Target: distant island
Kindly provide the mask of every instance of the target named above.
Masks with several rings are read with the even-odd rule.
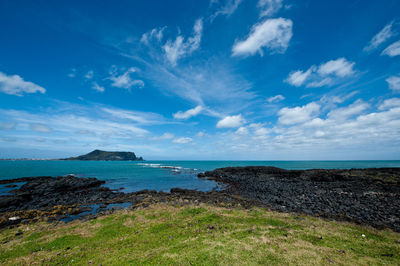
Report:
[[[101,161],[143,161],[143,157],[137,157],[134,152],[114,152],[98,150],[94,150],[94,151],[84,155],[62,159],[63,160],[82,160]]]

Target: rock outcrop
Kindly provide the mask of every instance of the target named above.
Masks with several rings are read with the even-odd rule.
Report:
[[[302,170],[286,170],[273,167],[227,167],[199,174],[199,177],[204,177],[223,183],[229,184],[227,189],[230,193],[241,195],[249,199],[260,201],[268,207],[274,210],[303,213],[337,219],[343,219],[371,225],[378,227],[389,227],[400,232],[400,168],[379,168],[342,170],[334,169],[330,170],[324,169]]]

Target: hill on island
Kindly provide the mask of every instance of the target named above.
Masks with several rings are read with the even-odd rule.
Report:
[[[134,152],[114,152],[98,150],[95,150],[87,154],[75,157],[73,157],[62,159],[65,160],[83,160],[102,161],[143,161],[143,157],[137,157]]]

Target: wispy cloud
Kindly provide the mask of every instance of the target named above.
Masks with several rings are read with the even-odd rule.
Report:
[[[133,67],[130,67],[130,68],[121,74],[118,74],[116,69],[112,69],[111,72],[111,76],[108,78],[112,81],[111,86],[115,87],[122,88],[129,90],[133,87],[143,88],[144,87],[144,83],[142,80],[138,79],[133,79],[130,75],[138,71],[138,69]]]
[[[15,129],[15,128],[17,124],[14,122],[0,122],[0,130],[10,130]]]
[[[308,87],[316,87],[331,86],[335,84],[342,79],[347,78],[354,76],[356,72],[354,68],[355,63],[348,60],[342,57],[335,60],[331,60],[321,64],[318,67],[314,65],[310,67],[307,71],[298,70],[291,72],[285,81],[290,84],[297,87],[301,86],[305,84],[307,88]]]
[[[92,87],[93,90],[100,92],[104,92],[105,90],[105,88],[104,87],[99,85],[97,82],[93,82]]]
[[[88,80],[92,79],[94,76],[94,71],[93,70],[89,70],[85,75],[84,78]]]
[[[387,55],[391,57],[397,56],[400,55],[400,41],[398,41],[390,45],[382,51],[382,55]]]
[[[32,123],[34,124],[30,124],[31,131],[32,130],[38,132],[47,133],[52,131],[52,128],[43,124],[37,123]]]
[[[156,40],[159,42],[161,42],[163,38],[163,33],[166,28],[167,27],[158,27],[160,28],[155,28],[150,31],[143,34],[140,40],[143,43],[147,45],[149,45],[151,41]]]
[[[286,98],[282,95],[274,95],[276,96],[272,96],[268,98],[267,97],[267,102],[270,103],[274,103],[279,102],[284,100]]]
[[[169,40],[164,44],[163,49],[165,53],[166,58],[171,64],[175,66],[180,58],[190,55],[193,51],[197,50],[200,46],[203,28],[203,19],[198,19],[195,23],[193,29],[193,35],[185,41],[184,37],[182,35],[178,35],[174,41]]]
[[[320,65],[317,71],[319,75],[324,76],[333,75],[339,77],[346,77],[351,76],[355,73],[354,72],[353,68],[355,64],[356,63],[347,61],[345,58],[340,58],[338,59],[329,61]]]
[[[158,138],[158,139],[165,140],[172,139],[174,138],[174,134],[167,132],[165,133],[159,137]]]
[[[170,97],[177,96],[193,104],[203,106],[205,114],[213,116],[220,117],[220,113],[226,114],[239,111],[244,108],[252,104],[252,100],[257,96],[251,90],[252,84],[243,78],[242,74],[229,62],[229,59],[216,55],[211,57],[193,58],[188,65],[185,63],[173,65],[166,57],[163,41],[166,37],[168,32],[164,30],[161,41],[154,37],[150,38],[148,36],[156,36],[159,28],[146,32],[145,43],[140,41],[136,48],[132,48],[131,43],[128,48],[116,41],[104,43],[115,51],[120,55],[132,60],[136,65],[140,65],[141,70],[139,76],[153,87],[160,90],[163,94]],[[200,43],[200,34],[197,42],[193,35],[191,41],[188,39],[182,39],[182,43]],[[173,45],[174,41],[170,40],[165,43]],[[179,34],[179,35],[183,38],[183,34]],[[190,51],[191,49],[183,51]]]
[[[245,119],[243,118],[241,114],[237,115],[224,117],[223,119],[219,120],[216,126],[218,128],[235,128],[239,127],[243,124],[245,123]]]
[[[301,123],[310,120],[310,118],[314,115],[318,115],[320,108],[319,104],[315,103],[316,102],[312,102],[308,104],[300,107],[296,107],[292,108],[286,107],[282,108],[278,113],[279,118],[279,122],[284,125],[288,125]]]
[[[386,79],[387,83],[388,83],[389,87],[392,91],[400,91],[400,76],[390,76],[390,77]]]
[[[267,17],[272,16],[276,13],[282,8],[282,4],[283,0],[259,0],[257,6],[260,10],[260,17]]]
[[[210,16],[211,21],[215,19],[216,17],[220,15],[228,17],[232,15],[236,10],[240,4],[243,0],[226,0],[223,5],[219,7],[211,17]],[[217,1],[213,1],[212,4],[219,2]]]
[[[264,54],[263,47],[270,51],[270,53],[284,53],[288,47],[290,40],[292,36],[292,29],[293,23],[290,19],[280,18],[275,19],[268,19],[260,23],[255,24],[251,29],[249,34],[245,40],[236,40],[232,48],[232,55],[235,56],[245,56],[243,57],[251,56],[258,53],[262,56]]]
[[[387,110],[393,108],[400,107],[400,98],[390,98],[392,99],[387,99],[380,105],[379,105],[378,109],[381,110]]]
[[[394,36],[397,35],[397,32],[393,31],[393,24],[395,23],[393,20],[392,22],[388,24],[378,33],[373,37],[367,46],[365,46],[363,50],[367,52],[374,50],[389,39]]]
[[[70,78],[75,78],[76,74],[76,69],[74,68],[72,68],[68,74],[67,76]]]
[[[315,69],[315,67],[313,66],[306,71],[299,70],[291,72],[288,77],[285,81],[290,84],[294,86],[298,87],[304,84],[311,74]]]
[[[196,106],[196,107],[183,112],[184,111],[178,111],[177,113],[173,114],[173,117],[176,119],[188,119],[199,114],[203,109],[203,107],[199,105],[200,106]]]
[[[34,93],[39,92],[43,94],[47,91],[42,87],[38,85],[28,81],[24,81],[24,79],[18,75],[13,75],[9,76],[1,72],[0,73],[0,91],[6,94],[19,96],[23,96],[24,93]]]
[[[181,144],[185,144],[189,143],[193,141],[193,139],[189,137],[178,137],[180,138],[175,138],[173,141],[173,143]]]
[[[171,122],[166,120],[162,115],[156,113],[148,112],[144,112],[120,109],[116,108],[104,107],[100,109],[107,114],[109,114],[113,116],[111,117],[132,121],[138,124],[145,125],[151,125],[170,124]]]
[[[364,111],[369,108],[369,104],[360,100],[359,100],[348,106],[340,108],[335,109],[331,111],[327,114],[328,119],[333,119],[337,121],[342,121],[360,114]]]
[[[197,105],[206,106],[210,106],[214,111],[207,108],[204,111],[213,116],[218,116],[219,112],[229,113],[238,108],[245,108],[256,95],[249,91],[252,85],[244,79],[239,72],[237,74],[233,68],[219,60],[211,59],[206,61],[194,61],[190,66],[181,66],[178,68],[170,68],[157,61],[146,62],[147,68],[143,73],[144,77],[152,81],[152,84],[163,92],[169,95],[176,95]]]

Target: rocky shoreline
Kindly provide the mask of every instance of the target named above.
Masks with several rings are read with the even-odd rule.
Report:
[[[240,195],[251,200],[260,201],[268,208],[279,211],[305,213],[311,215],[340,220],[347,220],[380,228],[388,227],[400,233],[400,168],[381,168],[338,170],[339,169],[286,170],[273,167],[227,167],[199,174],[199,177],[206,178],[228,184],[227,193]]]
[[[131,203],[129,208],[134,209],[140,207],[145,207],[154,203],[168,203],[174,205],[181,205],[207,203],[219,206],[231,207],[238,206],[248,207],[258,205],[255,202],[219,191],[201,192],[201,191],[173,188],[170,193],[145,190],[129,193],[125,193],[107,188],[102,186],[105,182],[92,178],[79,178],[72,175],[53,177],[46,176],[21,178],[5,180],[0,181],[2,185],[8,184],[9,188],[15,188],[15,183],[26,182],[21,187],[11,190],[9,194],[0,196],[0,228],[21,223],[27,223],[40,220],[53,221],[60,221],[72,216],[76,216],[83,213],[87,215],[79,216],[79,219],[90,219],[102,214],[109,213],[122,208],[118,204]],[[93,214],[94,205],[99,205],[97,212]],[[111,205],[117,205],[116,207],[108,208]]]
[[[11,190],[9,194],[0,196],[0,227],[10,226],[20,223],[27,223],[39,220],[59,221],[71,216],[83,214],[79,219],[89,219],[115,210],[120,207],[106,208],[114,204],[130,203],[130,208],[144,207],[154,203],[163,202],[175,205],[195,204],[206,203],[220,206],[249,208],[253,206],[260,206],[279,211],[302,213],[340,220],[347,220],[380,228],[388,227],[400,233],[400,168],[333,170],[316,169],[310,170],[287,170],[271,167],[227,167],[199,174],[199,178],[206,178],[228,185],[224,191],[217,191],[205,192],[175,188],[169,193],[144,190],[132,193],[125,193],[113,190],[103,186],[105,182],[94,178],[79,178],[72,175],[56,177],[31,177],[5,180],[1,180],[0,184],[8,186]],[[96,213],[91,212],[93,205],[99,206]],[[20,187],[14,184],[24,182]]]

